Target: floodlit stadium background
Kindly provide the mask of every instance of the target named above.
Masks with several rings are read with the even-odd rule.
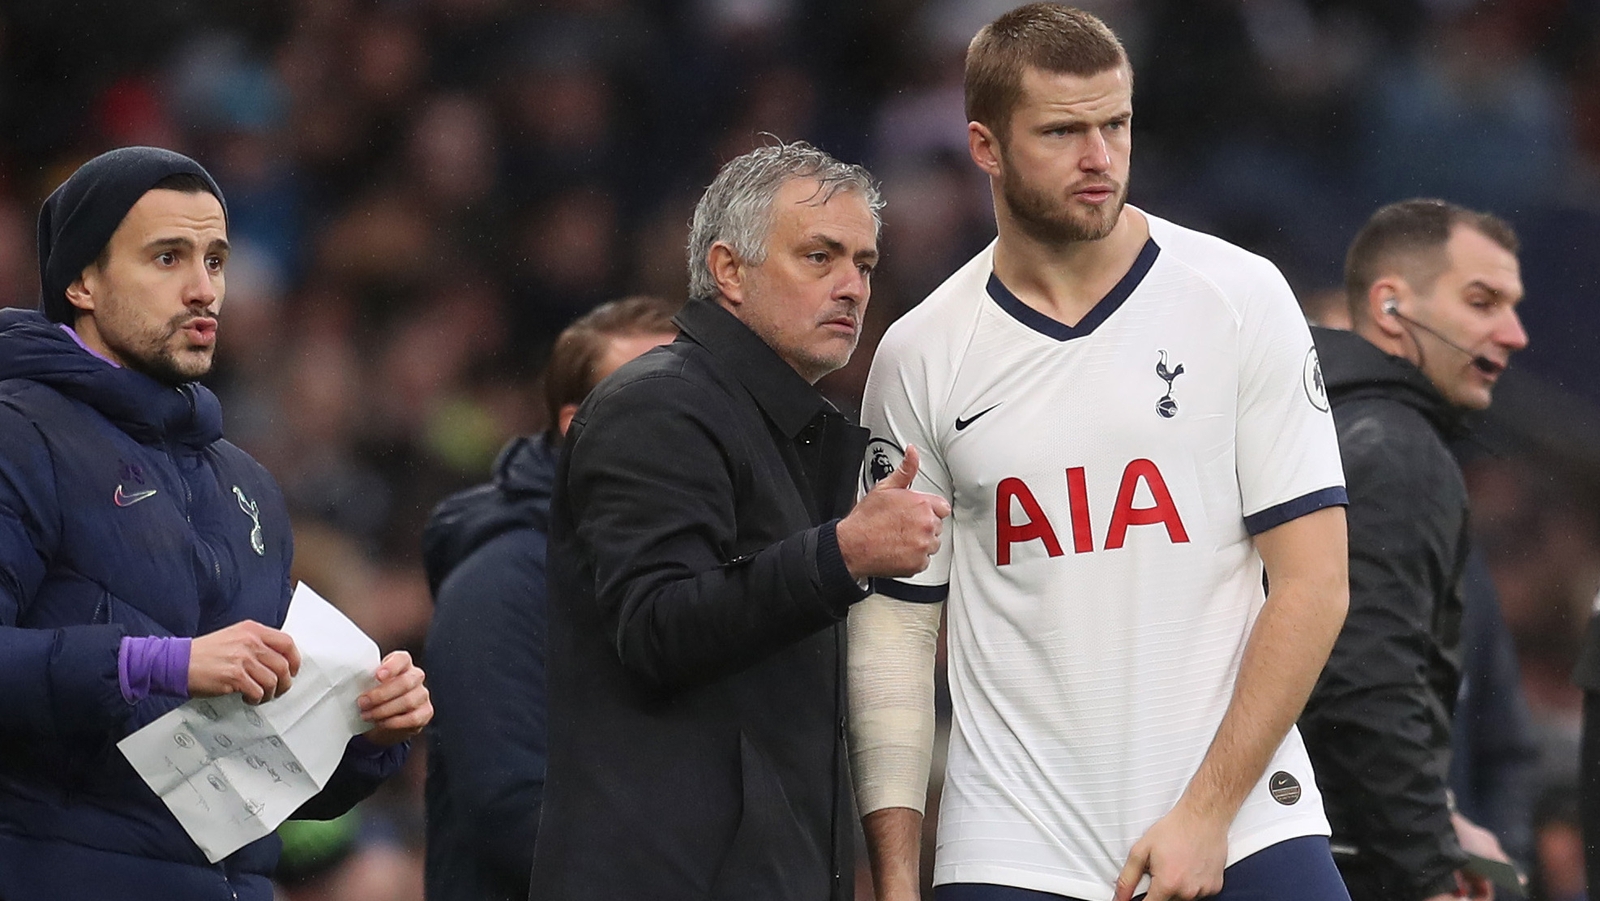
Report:
[[[720,162],[772,135],[807,139],[878,174],[890,205],[866,338],[853,364],[823,384],[842,407],[854,410],[877,334],[992,236],[987,186],[966,159],[960,80],[965,40],[1010,3],[976,0],[237,0],[228,3],[8,0],[0,8],[0,302],[32,307],[38,294],[32,225],[40,200],[82,160],[114,145],[156,143],[196,155],[217,177],[229,198],[233,244],[217,375],[230,434],[280,479],[296,514],[299,575],[341,605],[384,646],[424,651],[430,606],[418,562],[417,533],[430,506],[448,491],[480,479],[504,439],[542,426],[536,375],[555,332],[593,304],[632,292],[681,297],[688,212]],[[1335,305],[1344,244],[1379,203],[1425,193],[1501,213],[1521,231],[1531,348],[1516,360],[1468,465],[1476,526],[1516,640],[1543,747],[1539,897],[1569,899],[1582,883],[1570,814],[1579,696],[1566,680],[1600,577],[1600,22],[1598,0],[1113,0],[1088,4],[1124,36],[1137,70],[1133,202],[1181,223],[1214,232],[1273,258],[1316,316]],[[302,863],[358,834],[358,849],[328,881],[300,885],[288,898],[420,898],[421,753],[406,774],[361,810],[360,822],[299,838]]]

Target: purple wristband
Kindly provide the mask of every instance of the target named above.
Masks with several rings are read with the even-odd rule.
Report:
[[[123,638],[119,649],[118,664],[119,681],[122,695],[129,704],[136,704],[152,694],[188,699],[188,671],[192,639],[148,636]]]

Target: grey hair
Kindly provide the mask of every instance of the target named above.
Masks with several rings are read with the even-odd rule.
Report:
[[[729,245],[740,260],[755,266],[764,262],[773,219],[773,199],[790,179],[803,178],[819,182],[815,201],[825,203],[842,190],[858,192],[873,215],[875,233],[881,232],[882,196],[870,173],[862,166],[844,163],[806,142],[779,143],[747,152],[724,165],[699,201],[693,215],[687,249],[690,298],[715,298],[719,292],[709,265],[709,251],[718,241]]]

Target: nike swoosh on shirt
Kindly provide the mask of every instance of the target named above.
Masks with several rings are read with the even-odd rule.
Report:
[[[157,490],[153,489],[129,493],[125,493],[121,485],[118,485],[113,498],[115,504],[119,507],[127,507],[157,494]]]
[[[961,431],[983,416],[997,408],[1000,404],[998,403],[965,419],[958,417],[955,422],[955,427],[957,431]]]

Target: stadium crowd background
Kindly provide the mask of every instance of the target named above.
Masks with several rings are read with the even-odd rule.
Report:
[[[228,197],[233,245],[215,386],[224,401],[228,433],[280,479],[296,517],[297,573],[341,606],[384,647],[424,652],[431,605],[419,565],[418,532],[428,511],[447,491],[480,480],[504,439],[543,427],[536,376],[556,332],[598,302],[631,293],[683,296],[683,246],[693,203],[720,163],[772,135],[806,139],[875,171],[888,199],[883,249],[864,341],[853,363],[823,384],[843,409],[855,410],[877,334],[993,236],[987,184],[966,159],[960,64],[969,35],[1012,3],[990,0],[170,0],[7,0],[0,8],[0,303],[31,307],[38,296],[33,223],[41,199],[82,161],[114,145],[159,144],[194,155],[213,171]],[[1085,3],[1127,41],[1137,74],[1133,203],[1266,254],[1284,270],[1314,318],[1337,308],[1344,244],[1379,203],[1430,194],[1502,214],[1520,230],[1531,349],[1517,358],[1467,464],[1476,527],[1514,636],[1543,751],[1539,770],[1537,898],[1571,901],[1583,892],[1573,795],[1579,694],[1567,680],[1600,575],[1600,129],[1600,2],[1592,0],[1106,0]],[[349,820],[290,836],[286,898],[420,899],[421,753],[407,774]]]

